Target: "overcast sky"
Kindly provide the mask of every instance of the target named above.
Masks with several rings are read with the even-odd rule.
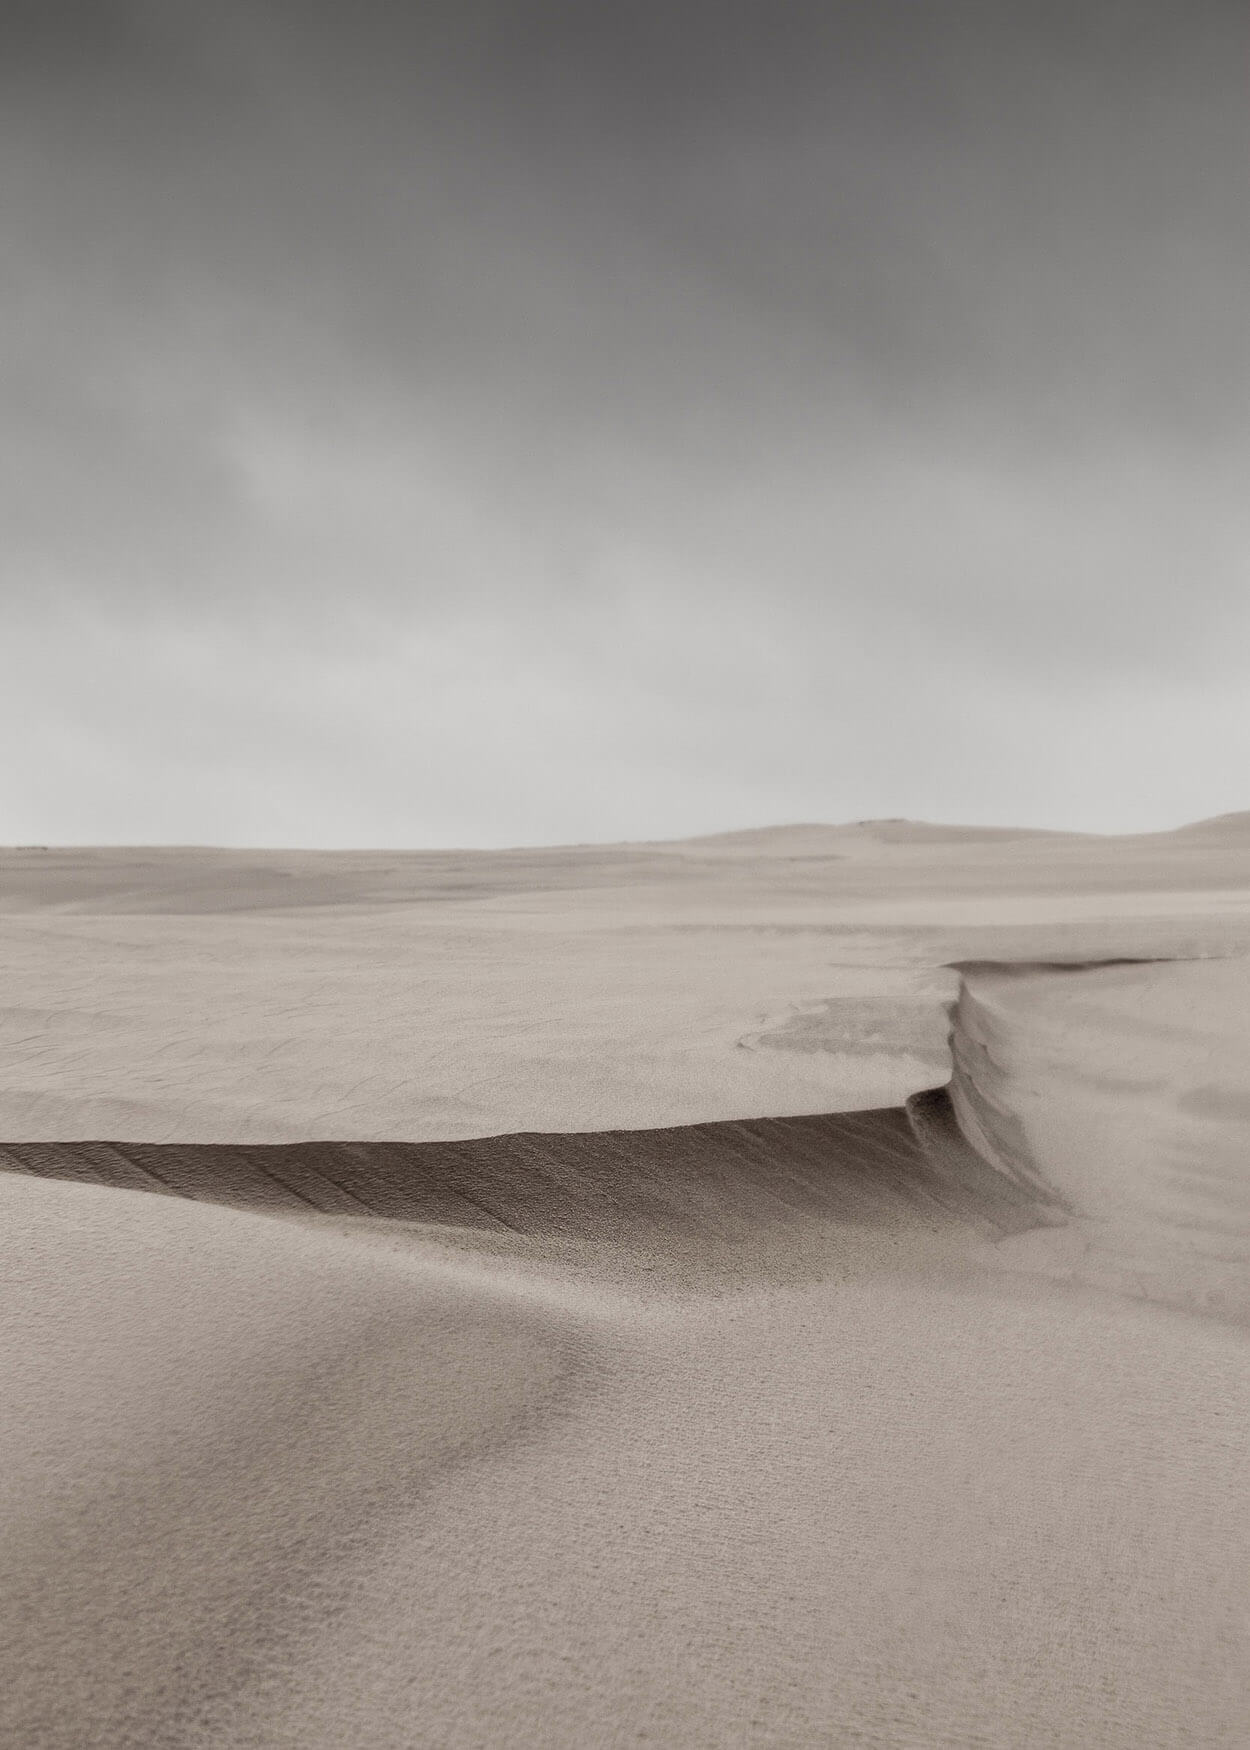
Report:
[[[0,590],[0,841],[466,845],[672,836],[755,824],[887,815],[1122,831],[1250,806],[1250,7],[1238,0],[211,0],[6,0],[0,11]]]

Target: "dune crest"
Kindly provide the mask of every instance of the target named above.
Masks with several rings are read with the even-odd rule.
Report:
[[[807,1222],[878,1224],[921,1218],[961,1221],[1001,1235],[1059,1219],[1063,1201],[1029,1163],[1026,1140],[974,1058],[986,1056],[966,983],[959,997],[950,1008],[953,1077],[947,1086],[918,1091],[900,1108],[594,1132],[522,1133],[437,1142],[348,1142],[329,1140],[283,1145],[25,1141],[0,1143],[0,1169],[41,1177],[167,1194],[258,1211],[375,1217],[541,1236],[665,1242],[675,1236],[746,1241],[771,1228]]]
[[[438,1142],[312,1142],[282,1145],[31,1141],[0,1144],[0,1170],[169,1195],[263,1212],[379,1218],[525,1236],[652,1246],[746,1244],[784,1229],[960,1224],[997,1238],[1035,1234],[1004,1253],[1005,1260],[1127,1294],[1250,1321],[1250,1188],[1239,1165],[1250,1145],[1250,1082],[1234,1044],[1222,1066],[1212,1057],[1213,1039],[1237,1039],[1240,1016],[1250,1021],[1250,962],[1071,961],[959,963],[958,997],[948,1006],[951,1073],[946,1085],[919,1090],[898,1108],[625,1130],[514,1134]],[[1208,1034],[1191,1019],[1201,998],[1225,1007]],[[1122,1065],[1136,1056],[1138,1071],[1126,1078]]]
[[[945,1091],[935,1089],[903,1108],[626,1131],[510,1135],[439,1143],[317,1143],[282,1145],[137,1144],[124,1142],[0,1144],[0,1168],[36,1176],[163,1193],[259,1211],[376,1217],[547,1237],[664,1242],[676,1237],[747,1242],[766,1230],[813,1221],[879,1225],[911,1220],[962,1221],[996,1233],[1018,1232],[1041,1219],[1045,1198],[958,1144],[944,1120]]]

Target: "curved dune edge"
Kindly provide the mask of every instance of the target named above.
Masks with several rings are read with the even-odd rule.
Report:
[[[959,998],[950,1006],[953,1074],[948,1085],[916,1092],[901,1108],[707,1123],[670,1128],[572,1133],[522,1133],[446,1142],[309,1142],[277,1145],[20,1142],[0,1144],[0,1168],[36,1176],[159,1193],[260,1211],[372,1217],[544,1237],[610,1240],[682,1235],[733,1242],[766,1228],[809,1220],[870,1226],[919,1219],[962,1222],[1003,1237],[1062,1222],[1070,1211],[1030,1158],[1022,1127],[1002,1098],[1002,1078],[993,1060],[975,998],[962,976]]]
[[[1121,956],[1108,958],[1073,958],[1044,961],[967,960],[948,963],[959,976],[958,996],[947,1007],[951,1078],[944,1089],[910,1097],[907,1105],[931,1155],[938,1159],[948,1150],[963,1151],[1018,1188],[1022,1198],[1049,1212],[1052,1220],[1034,1225],[1057,1225],[1076,1211],[1046,1176],[1032,1151],[1020,1113],[1015,1108],[1008,1071],[998,1055],[1005,1043],[978,990],[979,978],[985,974],[1025,979],[1055,972],[1078,975],[1106,968],[1161,964],[1155,957]],[[959,1168],[964,1173],[976,1171],[969,1161]]]
[[[36,1176],[159,1193],[260,1211],[372,1217],[544,1237],[614,1240],[680,1235],[726,1241],[745,1240],[764,1229],[809,1219],[875,1226],[913,1219],[962,1220],[1004,1234],[1020,1232],[1043,1220],[1044,1201],[1019,1180],[996,1170],[958,1137],[944,1088],[918,1096],[905,1108],[631,1131],[511,1135],[442,1143],[307,1143],[287,1145],[179,1145],[106,1142],[0,1144],[0,1167]]]
[[[951,1100],[960,1134],[999,1169],[1054,1196],[1072,1219],[1063,1237],[1038,1235],[1005,1249],[1011,1264],[1096,1289],[1250,1327],[1250,1078],[1244,1046],[1250,1027],[1250,959],[1236,952],[1223,955],[959,964],[960,992],[951,1010]]]
[[[1157,957],[953,962],[960,979],[957,998],[948,1007],[951,1074],[947,1085],[917,1091],[901,1107],[639,1129],[507,1134],[444,1142],[309,1141],[292,1144],[153,1144],[119,1141],[0,1143],[0,1168],[39,1177],[153,1192],[260,1212],[372,1218],[540,1238],[617,1243],[739,1243],[812,1223],[880,1228],[918,1222],[965,1224],[999,1239],[1067,1224],[1079,1213],[1035,1158],[1021,1113],[1013,1063],[1032,1024],[1031,979],[1041,1005],[1056,973],[1078,977],[1123,968],[1159,966]],[[1025,1005],[1013,1018],[1000,1013],[991,993],[1004,979],[1024,987]]]
[[[303,1142],[292,1144],[152,1144],[121,1141],[15,1142],[0,1145],[0,1170],[174,1196],[261,1212],[379,1218],[525,1236],[618,1242],[676,1239],[741,1243],[769,1229],[815,1222],[877,1227],[917,1221],[964,1223],[998,1238],[1066,1224],[1077,1212],[1035,1160],[1019,1111],[1009,1061],[1013,1044],[985,993],[986,978],[1022,980],[1160,963],[1146,956],[1035,962],[965,961],[950,966],[961,976],[957,998],[948,1006],[951,1077],[946,1085],[917,1091],[900,1107],[629,1130],[508,1134],[444,1142]]]

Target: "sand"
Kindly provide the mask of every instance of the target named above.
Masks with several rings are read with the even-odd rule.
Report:
[[[1250,1740],[1250,820],[1236,817],[1134,841],[871,824],[733,835],[681,845],[442,855],[17,850],[0,855],[0,1169],[1,1741],[26,1746],[792,1745],[1241,1746]]]

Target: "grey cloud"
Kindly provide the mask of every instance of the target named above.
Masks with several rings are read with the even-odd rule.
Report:
[[[982,814],[1120,824],[1163,802],[1133,788],[1134,746],[1187,746],[1208,779],[1173,785],[1180,814],[1239,806],[1221,749],[1250,732],[1233,703],[1246,663],[1247,221],[1240,66],[1250,31],[1240,5],[1162,0],[905,5],[486,3],[49,4],[5,9],[0,164],[5,219],[0,583],[23,669],[12,696],[29,758],[12,794],[13,834],[255,837],[278,790],[274,831],[296,839],[585,836],[728,825],[792,812]],[[155,753],[148,719],[90,683],[92,650],[105,651],[168,722]],[[1063,754],[1068,725],[1109,714],[1105,766]],[[962,775],[931,771],[936,723]],[[90,745],[103,773],[76,778],[73,747]]]

